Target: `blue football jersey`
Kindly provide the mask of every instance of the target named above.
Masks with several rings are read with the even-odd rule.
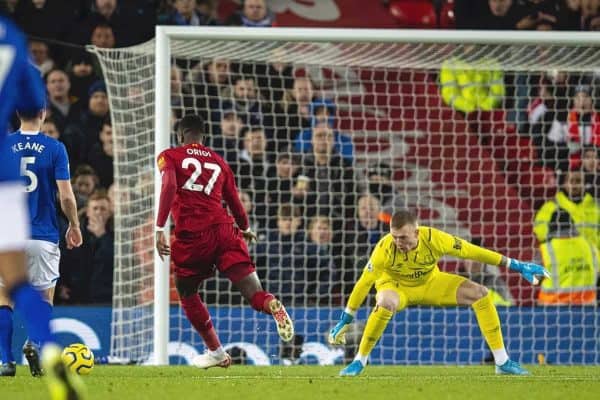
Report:
[[[6,139],[8,122],[16,109],[30,112],[36,112],[44,108],[45,90],[39,71],[29,62],[25,37],[14,24],[7,19],[0,17],[0,161],[0,182],[19,180],[19,161],[13,157],[9,147],[4,143]]]
[[[56,180],[70,180],[68,156],[64,145],[60,142],[39,132],[26,132],[18,131],[7,137],[6,141],[11,151],[19,160],[21,174],[25,180],[30,215],[32,239],[48,241],[57,244],[59,240],[59,230],[56,211],[57,187]]]

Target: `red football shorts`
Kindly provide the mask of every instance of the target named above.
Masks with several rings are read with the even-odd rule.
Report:
[[[255,266],[250,257],[247,246],[239,229],[230,224],[218,224],[200,232],[195,232],[191,235],[180,235],[184,237],[176,237],[172,244],[171,253],[172,260],[175,266],[174,271],[176,276],[182,278],[194,278],[202,280],[212,277],[216,269],[227,276],[231,282],[236,283],[255,271]]]

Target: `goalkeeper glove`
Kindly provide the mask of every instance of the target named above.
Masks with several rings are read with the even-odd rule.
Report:
[[[542,279],[551,277],[547,270],[543,267],[539,265],[532,263],[519,261],[514,259],[510,259],[509,265],[509,269],[520,273],[526,280],[534,285],[539,284]]]
[[[354,317],[350,314],[344,311],[343,311],[339,321],[330,331],[328,341],[331,345],[340,345],[346,343],[345,333],[349,327],[349,325],[353,320]]]

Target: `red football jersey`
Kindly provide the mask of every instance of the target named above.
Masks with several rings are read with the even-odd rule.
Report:
[[[159,156],[157,162],[163,178],[157,226],[161,227],[165,224],[170,210],[175,223],[175,233],[182,232],[196,232],[204,230],[215,224],[232,223],[233,219],[223,206],[222,199],[227,203],[240,229],[244,230],[248,228],[248,217],[238,196],[234,177],[230,167],[215,151],[201,144],[195,143],[165,150]]]

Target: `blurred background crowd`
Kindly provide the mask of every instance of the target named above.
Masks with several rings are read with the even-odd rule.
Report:
[[[253,249],[258,269],[271,291],[283,294],[285,303],[339,305],[353,284],[376,242],[386,233],[390,210],[402,203],[394,188],[394,178],[402,173],[383,161],[358,167],[353,136],[340,130],[338,105],[334,99],[326,97],[308,74],[284,62],[244,65],[231,60],[217,59],[198,62],[175,60],[171,70],[171,100],[173,124],[186,113],[201,114],[207,122],[210,144],[230,162],[238,179],[241,198],[262,241]],[[61,278],[57,287],[56,304],[110,303],[112,294],[114,235],[113,136],[107,92],[99,62],[83,47],[90,44],[102,48],[130,46],[153,39],[156,24],[185,26],[216,25],[267,27],[282,25],[266,0],[227,1],[211,0],[6,0],[1,7],[27,33],[32,58],[45,79],[48,97],[48,115],[42,131],[64,143],[69,154],[73,186],[81,212],[84,246],[73,251],[62,247]],[[548,208],[543,199],[533,205],[540,208],[535,224],[548,228],[534,232],[540,244],[549,243],[577,224],[599,223],[595,200],[599,189],[597,148],[600,144],[600,117],[595,109],[597,78],[594,70],[582,75],[553,70],[522,73],[493,69],[496,54],[486,54],[486,69],[470,69],[477,60],[466,46],[462,55],[445,61],[435,76],[443,102],[470,123],[470,128],[484,145],[493,145],[495,139],[483,125],[501,122],[506,130],[529,139],[536,150],[534,164],[556,173],[564,200],[585,208],[583,220]],[[386,12],[393,28],[555,30],[583,31],[600,29],[600,0],[373,0],[371,5]],[[496,270],[466,262],[457,269],[490,286],[505,305],[518,302],[518,291],[511,291]],[[206,302],[233,301],[225,283],[208,282]],[[598,227],[584,235],[597,246]],[[486,244],[486,238],[474,238],[475,242]],[[16,120],[11,129],[19,129]]]

